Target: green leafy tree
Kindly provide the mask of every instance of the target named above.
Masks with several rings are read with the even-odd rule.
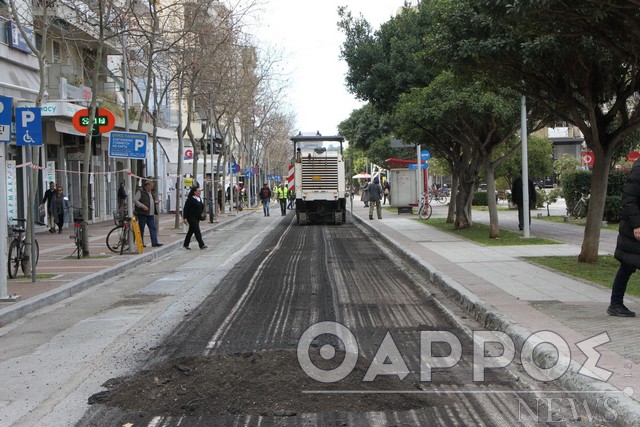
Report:
[[[438,18],[442,31],[430,39],[431,55],[452,64],[459,73],[484,73],[496,81],[540,102],[551,116],[570,122],[580,129],[590,150],[594,153],[593,175],[589,208],[579,261],[597,262],[601,221],[604,210],[608,175],[616,147],[632,132],[640,126],[640,110],[636,99],[640,77],[640,59],[637,49],[639,4],[635,1],[540,1],[528,0],[516,2],[508,0],[443,0],[435,2],[442,6]]]
[[[484,171],[487,181],[489,196],[490,228],[490,237],[499,238],[499,229],[495,196],[495,181],[494,172],[497,166],[514,153],[517,147],[513,137],[519,127],[520,107],[520,97],[513,92],[489,85],[479,79],[472,82],[460,80],[452,72],[444,72],[424,88],[416,88],[409,93],[401,96],[397,106],[395,118],[399,124],[398,131],[409,139],[429,141],[427,146],[448,160],[457,179],[457,189],[452,196],[455,200],[454,224],[457,229],[471,227],[471,204],[479,173]],[[511,144],[509,149],[500,154],[496,148],[509,143]]]
[[[553,144],[549,139],[537,136],[533,136],[528,139],[527,149],[528,177],[542,177],[551,175],[553,171]],[[510,189],[514,179],[520,175],[522,170],[522,159],[521,150],[518,150],[515,154],[509,158],[501,165],[497,169],[496,176],[504,179],[508,184]]]

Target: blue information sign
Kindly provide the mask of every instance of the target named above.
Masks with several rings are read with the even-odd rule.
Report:
[[[35,107],[26,107],[24,108],[16,108],[16,145],[21,146],[37,146],[42,145],[42,131],[41,108]]]
[[[429,151],[427,150],[422,150],[421,153],[421,160],[425,161],[430,159],[431,156]]]
[[[146,159],[147,143],[147,134],[143,133],[121,132],[110,132],[109,147],[109,157],[119,158]]]

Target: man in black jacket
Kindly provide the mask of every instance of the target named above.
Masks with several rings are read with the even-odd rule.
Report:
[[[613,282],[610,304],[607,310],[608,315],[623,317],[635,317],[635,312],[631,311],[624,305],[623,300],[630,277],[640,266],[640,159],[634,162],[629,178],[624,187],[621,201],[622,207],[622,218],[619,225],[619,233],[614,254],[620,265]]]
[[[517,205],[518,210],[519,230],[523,230],[524,228],[523,196],[523,188],[522,177],[518,176],[514,181],[512,187],[512,200],[515,205]],[[535,187],[532,180],[528,179],[529,210],[529,211],[536,206],[537,198]],[[530,212],[527,212],[528,220],[529,224],[531,224],[531,219]]]
[[[54,233],[56,225],[55,220],[53,213],[53,208],[52,203],[54,198],[56,194],[56,187],[55,182],[51,181],[49,184],[49,189],[46,190],[41,204],[40,206],[42,207],[46,205],[47,209],[48,221],[49,229],[50,233]]]

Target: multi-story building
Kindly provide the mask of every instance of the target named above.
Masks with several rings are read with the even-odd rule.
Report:
[[[92,19],[92,13],[79,14],[77,10],[82,3],[74,3],[75,9],[65,2],[46,2],[46,12],[42,2],[21,2],[21,7],[29,12],[21,15],[23,27],[33,37],[32,41],[39,52],[45,53],[46,69],[40,70],[36,56],[31,52],[10,15],[1,22],[10,32],[12,38],[0,39],[0,95],[12,96],[14,107],[33,106],[37,97],[40,80],[45,79],[45,91],[41,106],[43,121],[43,143],[36,167],[43,167],[36,190],[40,196],[47,187],[46,182],[51,181],[61,184],[74,205],[80,205],[80,200],[87,198],[93,209],[91,220],[107,219],[117,206],[116,197],[118,183],[128,176],[126,159],[109,157],[109,134],[103,134],[92,147],[89,170],[84,167],[85,134],[75,129],[71,120],[75,113],[87,108],[95,91],[100,106],[109,109],[117,119],[113,131],[138,131],[139,125],[134,116],[125,121],[124,100],[127,95],[128,104],[135,107],[136,99],[131,90],[125,95],[121,63],[123,50],[120,38],[111,38],[102,44],[103,53],[101,63],[95,63],[96,53],[100,42],[94,26],[82,19]],[[161,173],[164,169],[166,156],[161,146],[175,138],[175,129],[159,129],[155,132],[159,145],[149,144],[146,159],[139,164],[139,174],[145,176],[153,174],[146,166],[153,163],[154,156],[158,156]],[[18,171],[16,183],[18,194],[22,195],[22,203],[18,204],[17,216],[24,216],[26,208],[25,174],[29,168],[25,167]],[[25,162],[24,150],[10,142],[7,147],[7,158],[20,166]],[[81,177],[85,172],[90,174],[88,195],[81,194]],[[92,88],[91,79],[94,67],[100,67],[100,82]],[[163,179],[157,186],[160,197],[165,198],[168,192]],[[152,127],[150,123],[142,123],[142,131],[151,135]],[[30,30],[39,19],[42,32]],[[2,37],[8,33],[2,30]]]

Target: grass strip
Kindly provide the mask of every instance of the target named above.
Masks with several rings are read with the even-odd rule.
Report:
[[[471,227],[459,230],[455,230],[453,224],[447,223],[445,218],[433,218],[426,220],[417,220],[434,227],[442,231],[454,234],[458,236],[482,245],[491,246],[537,245],[546,244],[559,244],[558,241],[537,237],[523,238],[522,233],[501,229],[499,239],[494,239],[489,237],[490,228],[489,225],[480,223],[473,223]]]

